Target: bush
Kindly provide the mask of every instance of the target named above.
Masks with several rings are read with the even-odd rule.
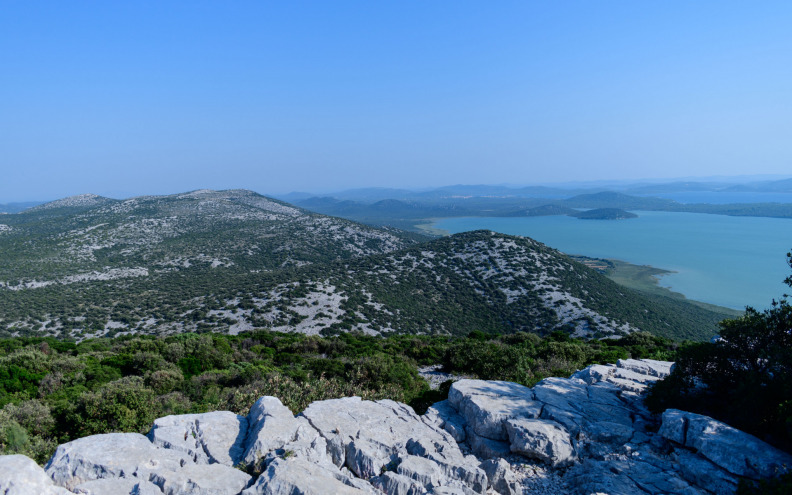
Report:
[[[153,421],[158,415],[153,391],[145,386],[141,377],[131,376],[108,383],[95,392],[91,392],[81,395],[77,410],[77,414],[80,420],[78,424],[80,436],[111,432],[144,432],[149,429]]]

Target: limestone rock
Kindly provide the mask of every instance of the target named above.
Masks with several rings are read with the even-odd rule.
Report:
[[[504,457],[511,452],[509,442],[494,440],[478,435],[471,427],[467,427],[466,432],[467,442],[472,450],[476,455],[485,459]]]
[[[594,365],[567,379],[549,377],[530,389],[514,383],[461,380],[452,385],[448,400],[435,404],[421,418],[408,406],[388,400],[364,401],[356,397],[315,402],[296,417],[275,397],[261,397],[246,418],[227,412],[173,416],[157,419],[147,438],[137,434],[110,434],[88,437],[59,446],[44,471],[24,456],[0,456],[0,494],[41,493],[48,495],[82,494],[86,495],[235,494],[286,494],[363,493],[471,495],[489,493],[565,493],[674,494],[693,495],[733,492],[742,477],[757,479],[775,475],[792,465],[792,457],[742,432],[704,416],[673,410],[664,412],[659,433],[657,421],[641,403],[643,389],[669,372],[671,364],[647,360],[622,360],[615,366]],[[256,479],[232,467],[241,461],[264,472]]]
[[[692,413],[669,409],[663,413],[663,425],[658,433],[666,438],[695,450],[715,464],[735,475],[756,479],[772,477],[792,469],[792,456],[775,448],[753,436],[708,417]]]
[[[251,408],[247,418],[249,431],[247,437],[243,461],[248,465],[254,465],[272,451],[283,449],[284,445],[295,440],[296,435],[299,424],[290,410],[284,406],[277,397],[265,396],[257,400]]]
[[[620,399],[619,390],[611,384],[598,384],[589,385],[585,381],[577,379],[547,378],[538,383],[533,390],[537,400],[545,404],[545,409],[551,405],[560,416],[565,416],[580,427],[588,423],[603,421],[609,421],[632,426],[632,416],[627,403]],[[570,433],[576,434],[575,429],[568,426]],[[563,419],[550,418],[563,424]]]
[[[484,461],[481,465],[487,476],[489,484],[489,488],[493,489],[498,493],[502,495],[519,495],[521,491],[514,474],[511,470],[509,463],[505,459],[491,460]]]
[[[448,399],[434,404],[430,407],[422,418],[425,423],[444,429],[451,434],[455,441],[460,442],[465,442],[465,429],[466,421],[451,404]]]
[[[598,383],[609,383],[630,394],[640,394],[646,391],[647,386],[670,374],[671,367],[674,363],[645,359],[623,359],[618,361],[618,365],[593,365],[574,374],[571,378],[580,379],[591,385]]]
[[[450,434],[431,421],[424,422],[409,406],[388,400],[376,401],[364,401],[355,397],[311,403],[301,415],[325,438],[333,460],[337,460],[336,449],[343,448],[343,464],[363,479],[373,479],[410,456],[421,457],[423,461],[411,460],[403,469],[409,468],[413,464],[430,463],[434,466],[426,469],[441,476],[436,482],[443,486],[450,486],[456,483],[469,483],[472,489],[481,493],[486,490],[486,475],[478,466],[478,461],[463,455],[458,445]],[[383,480],[390,483],[395,480]]]
[[[0,460],[0,493],[4,495],[26,495],[30,494],[53,495],[66,495],[71,493],[63,488],[54,485],[53,481],[42,468],[31,459],[23,455],[1,455]]]
[[[612,376],[615,372],[616,367],[613,365],[600,365],[596,364],[587,367],[573,374],[571,378],[583,380],[585,382],[590,385],[596,383],[605,381],[608,377]]]
[[[683,449],[679,449],[673,454],[679,466],[681,476],[687,481],[692,484],[706,489],[717,494],[735,493],[739,482],[737,477],[719,468],[710,461],[703,457]]]
[[[546,462],[554,466],[565,465],[570,463],[576,459],[576,454],[568,432],[562,426],[555,422],[539,419],[528,419],[521,418],[507,420],[506,425],[510,441],[511,451],[517,453]]]
[[[155,445],[183,452],[190,456],[194,462],[201,464],[220,463],[229,466],[235,466],[242,458],[245,446],[244,442],[247,434],[248,422],[246,418],[226,411],[201,414],[190,414],[169,416],[157,419],[149,433],[148,437]]]
[[[617,363],[617,367],[636,372],[640,374],[652,376],[659,378],[665,378],[670,374],[673,363],[669,362],[647,359],[620,359]]]
[[[151,472],[162,469],[176,470],[192,462],[191,458],[180,452],[170,449],[159,448],[150,442],[145,436],[135,433],[111,433],[86,437],[59,446],[45,467],[45,471],[58,485],[69,488],[90,480],[110,478],[135,477],[146,480]]]
[[[331,493],[341,495],[362,495],[368,493],[375,493],[371,490],[367,491],[354,486],[350,477],[345,475],[333,465],[320,465],[298,458],[290,458],[286,459],[277,459],[269,464],[266,471],[261,474],[253,486],[243,491],[242,495],[322,495]]]
[[[425,487],[404,475],[389,471],[387,471],[380,475],[370,480],[372,486],[385,493],[391,495],[423,495],[425,492]]]
[[[465,420],[468,425],[472,427],[477,435],[494,440],[503,441],[508,440],[504,422],[509,418],[518,417],[534,418],[539,417],[542,405],[535,401],[531,389],[515,383],[495,381],[471,380],[467,379],[455,382],[450,388],[448,400]]]
[[[587,432],[591,440],[598,442],[611,444],[622,445],[630,441],[636,432],[633,428],[621,424],[608,421],[602,421],[591,424],[587,429]]]
[[[393,459],[396,454],[396,450],[389,445],[371,441],[367,438],[358,438],[346,445],[346,451],[345,466],[349,468],[355,475],[363,479],[368,479],[380,474]]]
[[[706,491],[692,486],[672,471],[665,470],[648,462],[629,458],[623,459],[616,458],[607,460],[586,459],[581,463],[574,466],[567,472],[566,480],[574,489],[576,493],[600,493],[634,495],[658,495],[670,493],[688,495],[706,495]]]
[[[136,478],[114,478],[110,479],[102,479],[89,481],[76,486],[73,490],[76,493],[84,495],[162,495],[162,490],[156,485],[150,482]]]
[[[686,412],[674,409],[667,409],[662,415],[662,425],[658,432],[659,435],[666,439],[677,443],[684,446],[686,442],[688,419]]]
[[[203,465],[193,464],[174,471],[168,470],[158,470],[150,475],[150,481],[159,487],[165,495],[237,495],[251,483],[252,479],[249,475],[237,469],[221,464],[215,464]]]
[[[413,480],[427,489],[441,485],[441,481],[444,477],[436,463],[426,458],[416,456],[408,455],[401,459],[396,471],[399,474]]]

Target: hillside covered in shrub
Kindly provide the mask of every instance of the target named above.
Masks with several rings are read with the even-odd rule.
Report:
[[[387,398],[408,403],[420,412],[433,403],[444,398],[444,391],[433,391],[418,373],[418,366],[442,364],[447,372],[491,379],[515,381],[530,386],[547,376],[566,376],[588,364],[614,362],[620,358],[674,359],[679,345],[645,333],[635,333],[618,340],[586,341],[572,338],[560,331],[543,338],[528,333],[494,336],[475,331],[466,337],[412,336],[377,337],[351,333],[328,337],[260,331],[233,336],[217,334],[185,334],[163,337],[140,336],[96,339],[76,343],[41,337],[0,339],[0,454],[23,453],[43,463],[58,444],[87,435],[108,432],[146,432],[155,418],[167,415],[224,410],[245,414],[254,401],[262,395],[275,395],[295,413],[317,400],[357,395],[367,399]]]

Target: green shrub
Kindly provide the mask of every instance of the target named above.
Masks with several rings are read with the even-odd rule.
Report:
[[[143,432],[147,431],[158,414],[154,399],[156,394],[144,385],[143,378],[134,376],[130,376],[105,384],[95,392],[91,392],[81,395],[76,413],[79,417],[80,436],[109,432]]]

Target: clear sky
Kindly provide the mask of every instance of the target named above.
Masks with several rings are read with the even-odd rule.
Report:
[[[264,193],[333,190],[365,186],[428,186],[461,183],[517,183],[719,175],[792,173],[792,3],[788,1],[440,1],[103,1],[52,1],[0,0],[0,202],[47,199],[88,192],[116,197],[179,192],[192,189],[244,187]]]

